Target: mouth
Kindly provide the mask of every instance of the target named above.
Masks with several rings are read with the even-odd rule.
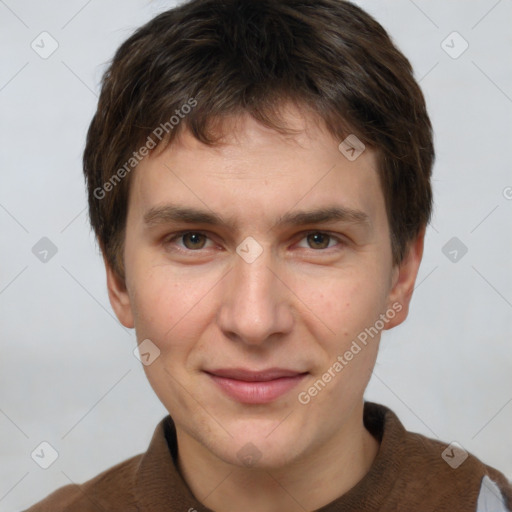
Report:
[[[237,368],[232,369],[225,369],[209,370],[205,372],[225,395],[241,403],[252,404],[262,404],[271,402],[287,393],[302,381],[308,373],[288,369],[276,368],[272,368],[260,371],[254,371]]]

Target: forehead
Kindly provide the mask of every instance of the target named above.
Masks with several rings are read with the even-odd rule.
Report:
[[[368,148],[354,161],[350,161],[338,148],[339,142],[314,119],[292,113],[287,116],[288,126],[297,131],[292,135],[283,135],[262,125],[247,115],[229,120],[223,127],[224,138],[219,146],[207,146],[196,139],[186,129],[164,150],[141,160],[132,177],[129,206],[133,221],[142,218],[150,209],[170,202],[194,207],[228,217],[235,221],[255,223],[265,216],[269,222],[292,210],[305,210],[326,205],[336,205],[346,209],[364,212],[373,222],[386,211],[378,177],[375,151]]]

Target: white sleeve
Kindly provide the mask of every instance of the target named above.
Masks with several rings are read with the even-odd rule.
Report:
[[[512,512],[504,505],[504,500],[498,485],[487,476],[483,476],[478,499],[476,512]]]

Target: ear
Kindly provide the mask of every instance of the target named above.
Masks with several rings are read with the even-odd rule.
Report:
[[[130,299],[125,282],[121,278],[112,268],[103,255],[106,272],[107,286],[110,303],[117,317],[122,325],[128,328],[134,328],[134,323]]]
[[[388,307],[397,313],[386,325],[385,329],[390,329],[402,323],[408,317],[409,306],[413,293],[419,267],[422,259],[426,227],[423,227],[416,238],[409,243],[404,258],[400,264],[395,266],[393,270],[392,285],[388,299]]]

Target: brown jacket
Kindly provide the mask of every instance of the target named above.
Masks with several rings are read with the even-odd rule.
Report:
[[[362,480],[347,493],[322,508],[318,512],[498,512],[512,510],[512,486],[500,472],[485,465],[471,454],[461,462],[466,455],[458,449],[415,433],[407,432],[397,417],[389,408],[366,401],[364,411],[365,426],[380,442],[379,452],[370,470]],[[175,427],[171,417],[167,416],[158,424],[146,453],[135,456],[105,471],[81,485],[66,485],[51,494],[45,499],[30,508],[25,512],[115,512],[212,512],[194,497],[177,469],[176,462],[177,448]]]

